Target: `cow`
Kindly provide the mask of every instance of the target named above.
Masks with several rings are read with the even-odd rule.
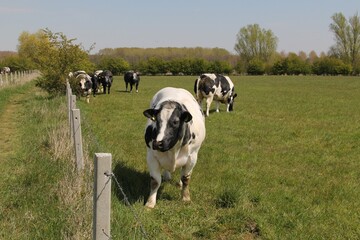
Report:
[[[138,88],[140,80],[140,74],[131,70],[132,71],[127,71],[124,75],[124,79],[126,87],[126,93],[128,90],[128,84],[130,84],[130,92],[132,92],[133,85],[135,84],[137,94],[138,92]]]
[[[112,72],[108,70],[104,70],[98,74],[98,79],[101,84],[103,88],[103,94],[106,94],[106,91],[109,95],[110,93],[110,91],[113,80],[113,76]]]
[[[79,94],[77,95],[81,95],[86,97],[86,102],[89,103],[91,92],[93,85],[91,77],[84,71],[80,70],[78,71],[69,73],[69,78],[75,78],[75,82],[78,84],[79,88],[76,92]]]
[[[10,69],[9,67],[3,67],[1,70],[1,74],[9,74],[11,70]]]
[[[184,89],[178,88],[167,87],[158,91],[151,100],[150,108],[143,112],[144,116],[148,118],[145,130],[145,141],[147,148],[147,164],[151,179],[150,186],[150,194],[145,206],[149,208],[155,208],[157,192],[161,184],[161,170],[164,170],[164,180],[171,180],[171,172],[174,172],[177,168],[181,168],[181,177],[179,183],[182,188],[182,201],[190,201],[189,183],[192,172],[197,160],[199,151],[206,134],[204,115],[196,100],[191,93]]]
[[[208,74],[202,74],[199,78],[195,80],[194,89],[198,103],[202,108],[202,100],[206,97],[206,116],[209,116],[209,112],[210,106],[213,100],[217,101],[216,102],[216,112],[219,112],[219,108],[220,102],[226,104],[227,108],[227,112],[233,111],[234,99],[238,96],[234,91],[234,84],[228,76],[224,76],[219,74],[212,74],[206,73]]]

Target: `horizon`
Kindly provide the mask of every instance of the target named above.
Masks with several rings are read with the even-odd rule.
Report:
[[[48,28],[51,32],[61,32],[71,39],[75,38],[87,50],[95,43],[95,47],[90,54],[97,54],[101,49],[110,48],[197,48],[224,48],[232,54],[236,54],[234,48],[236,41],[236,36],[240,29],[251,24],[258,24],[262,29],[271,30],[278,39],[277,52],[294,53],[315,51],[319,56],[322,52],[326,53],[335,42],[333,33],[329,29],[332,14],[342,12],[347,19],[359,12],[360,6],[356,0],[350,0],[344,3],[340,0],[318,1],[305,0],[300,2],[290,2],[283,0],[272,2],[261,0],[254,2],[247,0],[240,1],[232,0],[226,0],[209,4],[207,0],[200,0],[194,1],[186,0],[180,3],[161,0],[150,2],[142,0],[136,1],[123,0],[119,1],[109,1],[102,3],[93,0],[87,1],[81,0],[77,1],[47,2],[40,0],[35,0],[29,3],[25,0],[3,0],[0,4],[0,22],[12,22],[3,26],[0,51],[12,51],[17,52],[18,38],[22,32],[34,33],[42,29]]]

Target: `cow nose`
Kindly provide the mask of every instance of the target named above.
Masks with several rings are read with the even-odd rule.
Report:
[[[154,150],[158,150],[162,148],[163,148],[163,141],[158,141],[154,140],[153,143],[153,148]]]

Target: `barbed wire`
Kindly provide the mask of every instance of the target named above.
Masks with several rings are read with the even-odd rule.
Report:
[[[134,218],[140,227],[141,232],[143,236],[145,239],[149,239],[149,238],[144,226],[140,220],[140,219],[135,209],[131,204],[120,183],[117,178],[113,172],[105,172],[104,174],[110,179],[114,179],[115,182],[117,187],[120,191],[123,197],[123,201],[124,201],[126,206],[130,209],[134,217]],[[83,114],[82,115],[82,119],[86,129],[92,137],[91,138],[95,146],[95,152],[101,152],[102,147],[97,137],[94,133],[91,127],[89,127],[89,123],[86,120],[86,113],[85,113]],[[113,238],[107,234],[106,235],[109,239]]]

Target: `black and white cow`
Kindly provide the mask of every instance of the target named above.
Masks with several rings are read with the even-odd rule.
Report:
[[[162,89],[155,94],[150,104],[150,109],[145,110],[143,114],[148,118],[145,133],[145,140],[147,147],[147,163],[151,178],[151,190],[146,206],[150,208],[155,207],[157,192],[161,184],[161,170],[164,169],[164,179],[168,181],[171,177],[170,172],[174,172],[177,168],[181,168],[181,178],[179,183],[182,187],[182,199],[185,201],[190,201],[189,183],[192,171],[197,161],[198,153],[206,133],[203,113],[195,99],[189,91],[183,89],[167,87]]]
[[[227,112],[232,111],[233,109],[234,99],[238,96],[234,91],[234,84],[228,76],[224,76],[219,74],[210,74],[206,73],[208,74],[203,74],[195,81],[194,90],[198,102],[201,107],[202,105],[202,100],[206,97],[206,116],[209,116],[209,112],[210,106],[213,100],[217,101],[216,102],[216,112],[219,112],[219,106],[220,102],[227,105]]]
[[[102,85],[103,89],[103,93],[106,94],[106,91],[109,95],[110,93],[110,91],[113,80],[113,76],[112,72],[108,70],[104,70],[98,74],[98,79],[99,81]]]
[[[138,92],[138,88],[140,80],[140,74],[131,70],[132,71],[127,71],[124,75],[124,79],[126,87],[126,91],[128,91],[128,84],[130,84],[130,92],[132,92],[133,85],[135,85],[136,89],[136,92]]]
[[[86,102],[89,103],[91,93],[92,89],[93,86],[91,77],[84,71],[80,70],[78,71],[69,73],[69,78],[75,78],[75,80],[79,87],[79,90],[75,90],[77,93],[77,95],[81,95],[86,97]]]
[[[10,69],[9,67],[3,67],[1,70],[1,74],[9,74],[11,70]]]

